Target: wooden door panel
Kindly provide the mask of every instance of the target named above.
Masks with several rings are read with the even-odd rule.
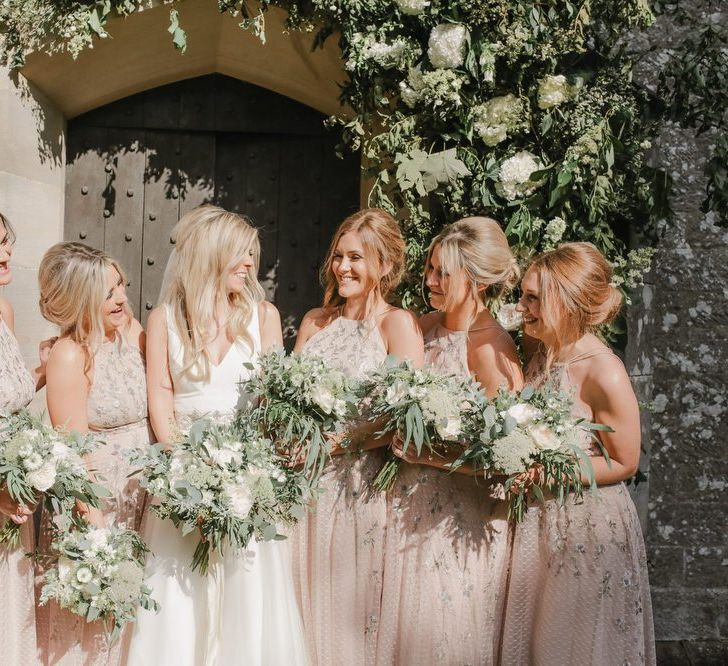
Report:
[[[64,240],[82,242],[94,247],[104,248],[104,195],[108,180],[106,152],[107,140],[107,132],[106,128],[90,127],[81,127],[77,131],[69,132],[67,153]]]
[[[132,129],[110,129],[108,134],[109,144],[116,150],[111,162],[113,166],[107,190],[105,225],[104,250],[121,264],[127,274],[127,294],[131,308],[137,318],[140,314],[142,231],[142,220],[144,200],[144,179],[145,155],[137,131]]]
[[[290,137],[281,145],[281,161],[278,242],[278,286],[276,303],[282,314],[284,325],[284,338],[288,341],[293,339],[300,321],[306,310],[316,305],[320,299],[317,271],[319,254],[318,229],[320,221],[321,151],[321,143],[318,137]]]

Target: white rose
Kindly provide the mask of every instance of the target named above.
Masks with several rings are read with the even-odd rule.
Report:
[[[516,330],[522,326],[523,320],[522,313],[517,310],[516,304],[504,304],[498,312],[497,317],[498,322],[507,330],[510,331]]]
[[[461,66],[464,61],[467,30],[465,26],[457,24],[441,24],[432,29],[429,39],[428,48],[428,57],[433,66],[438,69],[453,69]]]
[[[59,440],[54,440],[52,446],[51,452],[54,457],[59,461],[63,461],[67,459],[72,452],[72,450],[63,442]]]
[[[85,567],[80,567],[76,572],[76,578],[80,583],[85,584],[91,581],[93,577],[93,573],[89,568]]]
[[[385,399],[388,403],[392,404],[400,402],[407,398],[409,392],[409,388],[407,384],[397,379],[393,384],[388,387],[385,394]]]
[[[27,481],[32,487],[41,492],[44,492],[51,488],[55,482],[56,478],[56,466],[51,460],[42,465],[39,469],[32,471],[27,474]]]
[[[210,458],[217,466],[224,467],[237,462],[240,458],[240,454],[237,452],[228,448],[209,448],[209,454]]]
[[[227,483],[223,484],[222,490],[228,501],[230,513],[237,518],[242,519],[247,518],[253,503],[253,498],[248,483],[239,483]]]
[[[529,429],[529,434],[540,450],[554,450],[560,448],[561,443],[556,433],[544,424],[539,424]]]
[[[518,425],[527,425],[542,416],[541,410],[527,403],[520,403],[508,409],[506,413],[515,420]]]
[[[325,414],[330,414],[333,410],[335,398],[332,392],[328,388],[318,384],[312,388],[310,394],[311,400],[323,410]]]
[[[436,426],[436,430],[438,434],[443,441],[457,441],[460,434],[462,425],[460,417],[449,417],[441,421]]]
[[[73,562],[68,558],[64,557],[60,557],[58,561],[58,578],[61,583],[68,583],[71,577],[73,569]]]

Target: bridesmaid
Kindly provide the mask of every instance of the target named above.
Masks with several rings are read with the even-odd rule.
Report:
[[[622,307],[622,295],[611,284],[612,268],[598,250],[590,243],[568,243],[535,259],[522,280],[519,310],[523,314],[524,332],[539,343],[527,369],[527,378],[536,385],[548,378],[575,395],[575,411],[581,416],[613,427],[613,433],[598,433],[611,463],[586,436],[582,445],[590,454],[599,493],[586,493],[582,503],[568,502],[563,507],[553,500],[533,505],[515,531],[500,656],[503,664],[655,664],[653,623],[644,543],[635,507],[623,483],[637,471],[640,453],[640,424],[638,403],[622,362],[595,334],[598,327],[611,321]]]
[[[322,493],[313,512],[302,520],[292,536],[293,569],[312,661],[320,666],[371,664],[375,658],[380,609],[386,517],[386,499],[384,494],[369,494],[368,488],[385,460],[381,442],[366,437],[364,428],[350,434],[355,441],[347,450],[334,445],[333,457],[321,478]],[[301,323],[294,351],[318,355],[353,378],[363,378],[382,363],[388,354],[422,365],[423,343],[416,321],[410,313],[390,305],[388,301],[401,279],[405,261],[405,245],[396,221],[382,209],[364,209],[347,218],[336,231],[321,273],[325,293],[322,307],[308,312]]]
[[[404,454],[400,441],[392,446],[395,454],[410,463],[401,467],[391,499],[391,508],[388,518],[382,615],[377,663],[383,664],[493,664],[505,581],[508,549],[506,510],[492,485],[473,478],[471,469],[459,468],[455,474],[444,466],[458,457],[456,453],[437,458],[422,452],[419,458],[411,446]],[[425,338],[425,362],[444,373],[474,378],[489,397],[501,386],[520,390],[523,380],[515,344],[508,333],[495,321],[487,306],[489,300],[504,296],[518,281],[519,268],[498,222],[484,217],[470,217],[448,226],[433,240],[426,260],[425,281],[431,306],[437,311],[424,315],[420,321]]]
[[[32,561],[25,556],[25,552],[32,552],[34,548],[32,509],[12,500],[6,488],[2,487],[0,491],[0,528],[9,520],[20,525],[20,545],[16,547],[0,546],[0,596],[4,603],[4,615],[0,628],[0,654],[4,663],[13,664],[36,664],[36,640]],[[32,377],[23,361],[18,343],[14,335],[14,314],[11,304],[5,299],[0,297],[0,417],[9,415],[27,406],[44,381],[44,370],[41,366]],[[8,285],[13,279],[10,265],[15,239],[15,234],[8,220],[0,212],[0,287]]]
[[[144,331],[131,314],[125,291],[126,278],[119,264],[103,252],[79,243],[55,244],[43,257],[39,271],[41,313],[49,321],[59,326],[60,334],[50,354],[47,369],[47,401],[50,420],[55,425],[79,432],[98,432],[103,445],[88,457],[86,463],[113,494],[100,511],[79,503],[79,509],[96,527],[117,526],[133,529],[139,529],[144,497],[137,480],[126,478],[131,470],[124,456],[126,450],[153,441],[148,421],[144,359]],[[120,663],[124,645],[130,636],[128,629],[114,645],[108,645],[102,623],[90,623],[51,602],[37,610],[40,657],[45,664],[96,665],[112,666]],[[42,524],[40,550],[49,550],[50,527],[47,515]]]

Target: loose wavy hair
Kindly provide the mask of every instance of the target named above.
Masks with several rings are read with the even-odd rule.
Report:
[[[172,233],[175,240],[176,267],[162,300],[168,305],[183,346],[183,371],[194,380],[209,380],[211,362],[207,347],[215,336],[215,307],[223,301],[230,307],[226,328],[233,339],[241,338],[252,347],[253,342],[248,330],[255,309],[264,298],[264,291],[257,279],[260,257],[260,245],[258,232],[245,217],[213,205],[203,205],[189,212],[180,219]],[[248,273],[243,290],[239,293],[226,293],[226,282],[230,272],[252,250],[254,270]]]

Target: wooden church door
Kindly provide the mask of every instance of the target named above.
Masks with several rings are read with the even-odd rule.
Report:
[[[337,224],[359,207],[359,156],[337,159],[334,148],[337,139],[323,128],[324,115],[280,95],[221,75],[210,75],[168,85],[120,100],[71,120],[68,127],[65,226],[64,239],[79,241],[103,249],[119,260],[128,274],[127,294],[135,315],[145,324],[148,313],[156,304],[166,263],[172,248],[171,230],[182,214],[208,201],[248,216],[259,229],[262,247],[260,281],[281,312],[286,339],[290,340],[305,311],[321,302],[318,269]]]

